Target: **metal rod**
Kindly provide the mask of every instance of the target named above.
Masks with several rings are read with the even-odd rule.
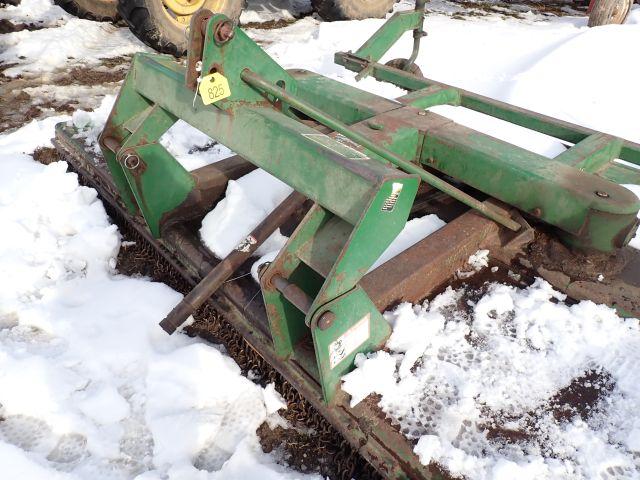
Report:
[[[420,20],[419,24],[417,28],[413,30],[413,43],[412,52],[405,65],[403,69],[404,71],[408,71],[414,63],[419,53],[419,49],[422,37],[426,35],[423,29],[424,17],[423,15]],[[415,10],[424,13],[425,6],[426,4],[426,0],[416,0]]]
[[[241,73],[241,78],[249,84],[287,103],[305,114],[371,151],[400,168],[406,172],[418,175],[423,181],[454,198],[513,231],[518,231],[521,225],[510,218],[495,211],[476,199],[443,180],[397,155],[372,141],[365,136],[355,131],[345,124],[307,103],[290,94],[283,89],[267,81],[251,70],[245,68]]]
[[[262,243],[294,213],[305,201],[304,195],[294,191],[255,228],[244,241],[208,273],[171,311],[159,324],[170,335],[192,315],[255,251]]]
[[[357,73],[366,69],[371,74],[378,80],[390,83],[410,91],[418,90],[433,86],[438,86],[444,89],[456,89],[460,94],[461,106],[562,140],[576,144],[591,135],[598,133],[597,131],[515,106],[478,94],[451,86],[428,78],[416,76],[398,69],[377,63],[350,53],[339,52],[335,54],[335,62]],[[624,140],[620,158],[636,165],[640,165],[640,144]]]
[[[272,278],[272,282],[276,289],[291,303],[303,313],[307,315],[313,303],[313,299],[308,295],[298,286],[290,282],[286,279],[278,275],[277,275]]]

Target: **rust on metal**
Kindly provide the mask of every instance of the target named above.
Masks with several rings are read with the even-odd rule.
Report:
[[[232,38],[234,34],[234,27],[233,23],[229,20],[223,20],[218,22],[217,22],[213,29],[214,39],[219,44],[224,44]]]
[[[210,296],[240,267],[275,230],[282,226],[285,221],[304,203],[305,197],[297,192],[293,192],[278,206],[228,255],[209,272],[172,310],[159,324],[168,334],[172,334],[180,326],[201,306],[205,303]]]
[[[485,245],[496,245],[500,243],[499,235],[500,227],[494,222],[482,216],[469,211],[377,268],[364,277],[361,284],[379,310],[383,311],[401,302],[418,302],[435,293],[439,287],[452,278],[463,267],[470,256]]]
[[[271,280],[276,289],[291,303],[302,312],[306,315],[309,311],[314,300],[308,295],[298,286],[290,282],[281,276],[277,275],[271,278]]]
[[[175,209],[163,215],[160,223],[163,229],[169,225],[200,217],[208,212],[224,194],[229,180],[236,180],[257,168],[238,154],[219,161],[199,168],[191,172],[195,184],[193,189],[182,203]]]
[[[191,18],[189,29],[190,30],[187,60],[187,67],[185,77],[185,85],[190,89],[196,91],[198,84],[198,80],[202,63],[202,57],[204,49],[204,44],[206,33],[206,26],[208,22],[213,15],[211,11],[204,9],[199,9]]]

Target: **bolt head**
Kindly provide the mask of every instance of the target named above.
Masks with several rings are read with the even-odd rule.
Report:
[[[317,324],[319,329],[322,330],[326,330],[332,325],[336,318],[336,316],[333,312],[329,311],[325,311],[319,318]]]
[[[140,164],[140,158],[135,154],[131,153],[127,153],[122,157],[122,162],[125,167],[130,170],[134,170],[138,168]]]
[[[222,20],[216,24],[213,31],[215,39],[217,43],[221,44],[225,43],[233,38],[234,34],[234,26],[232,22],[228,20]]]

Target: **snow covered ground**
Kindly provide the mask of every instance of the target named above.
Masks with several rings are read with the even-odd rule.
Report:
[[[118,85],[110,76],[99,82],[83,80],[78,72],[124,70],[129,54],[146,49],[124,28],[74,19],[46,0],[22,0],[21,6],[0,8],[0,18],[17,23],[40,23],[41,29],[0,35],[0,54],[5,84],[24,89],[32,105],[42,106],[29,124],[14,126],[0,136],[0,475],[8,479],[153,479],[314,478],[290,471],[260,449],[255,430],[264,420],[274,420],[281,401],[272,387],[263,388],[249,381],[219,348],[179,335],[169,338],[155,325],[180,297],[168,287],[145,278],[124,277],[113,268],[122,241],[92,189],[81,187],[63,162],[44,166],[31,159],[35,148],[48,145],[57,121],[72,120],[94,142],[114,100]],[[609,308],[585,302],[570,307],[545,282],[523,289],[494,284],[469,304],[459,305],[466,292],[449,290],[426,305],[402,305],[386,316],[395,328],[385,351],[357,359],[358,368],[346,378],[344,387],[356,403],[372,391],[381,395],[380,406],[416,444],[415,451],[424,463],[434,462],[469,479],[554,478],[639,478],[640,422],[634,421],[640,402],[636,368],[640,347],[638,321],[620,319]],[[428,32],[417,63],[429,77],[534,110],[640,142],[640,62],[633,62],[631,46],[640,44],[640,8],[635,7],[625,25],[588,29],[582,16],[544,16],[521,5],[480,17],[460,17],[461,6],[436,0],[429,5]],[[380,20],[327,23],[309,15],[281,29],[248,31],[284,66],[306,68],[354,85],[353,74],[333,64],[333,52],[356,49],[380,24]],[[205,241],[221,256],[288,192],[259,171],[229,185],[227,196],[206,218],[202,231]],[[565,149],[557,140],[468,111],[437,106],[439,113],[552,158]],[[202,150],[211,140],[180,122],[162,140],[189,170],[231,154],[222,146]],[[562,411],[557,394],[581,379],[600,392],[592,410],[585,415]],[[242,21],[293,20],[292,12],[304,12],[309,3],[274,2],[252,3]],[[411,244],[443,225],[439,219],[426,217],[408,224],[403,245]],[[357,86],[390,97],[404,94],[403,90],[367,79]],[[408,35],[384,60],[408,55],[411,41]],[[59,109],[72,99],[71,109],[96,109],[89,113]],[[284,238],[276,235],[267,251],[279,248]],[[267,180],[275,189],[256,191]],[[3,91],[4,101],[16,93]]]

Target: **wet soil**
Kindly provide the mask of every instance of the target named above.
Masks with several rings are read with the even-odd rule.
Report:
[[[588,2],[577,1],[569,3],[560,1],[542,1],[524,0],[516,2],[502,2],[462,0],[450,0],[451,4],[461,7],[459,11],[447,13],[453,18],[464,20],[470,17],[481,17],[491,15],[498,15],[507,18],[525,19],[525,12],[530,11],[541,16],[560,16],[585,13]],[[427,3],[427,13],[432,11]],[[434,12],[443,13],[442,11],[433,10]]]
[[[489,439],[498,446],[519,445],[525,445],[539,449],[544,456],[555,457],[555,453],[549,450],[547,436],[545,429],[542,425],[543,418],[547,421],[548,413],[552,414],[554,421],[560,424],[570,423],[577,415],[584,421],[588,423],[591,418],[601,410],[606,402],[606,398],[615,388],[615,384],[609,372],[598,366],[583,372],[572,379],[569,384],[559,390],[534,410],[518,416],[487,410],[482,415],[488,421],[481,427]],[[518,428],[512,428],[514,424],[518,424]]]
[[[535,241],[528,248],[526,259],[531,263],[535,269],[544,268],[550,270],[561,272],[566,275],[574,281],[579,280],[594,281],[601,274],[607,277],[617,276],[626,266],[631,259],[632,252],[621,250],[612,252],[584,251],[577,249],[570,249],[540,229],[537,233]]]
[[[32,155],[35,160],[42,164],[47,165],[51,163],[59,160],[58,154],[55,148],[47,147],[39,147],[34,151]]]
[[[102,85],[106,83],[113,83],[122,81],[126,75],[131,61],[131,57],[122,57],[115,59],[106,59],[98,68],[92,67],[74,67],[68,71],[68,73],[57,81],[56,85],[66,86],[69,85]]]
[[[57,87],[72,86],[81,86],[92,87],[113,85],[113,93],[117,91],[117,83],[122,81],[126,74],[131,58],[126,56],[103,60],[98,66],[75,66],[63,72],[55,72],[49,75],[8,77],[2,73],[16,64],[6,64],[0,65],[0,97],[4,99],[0,104],[0,133],[18,128],[34,119],[38,119],[55,114],[70,113],[78,109],[84,109],[91,110],[104,94],[97,94],[92,96],[93,104],[84,104],[85,98],[72,98],[60,99],[55,97],[53,89],[39,88],[35,97],[26,92],[30,89],[53,85]]]
[[[250,22],[242,24],[242,28],[269,30],[282,28],[295,23],[298,19],[280,19],[276,20],[271,20],[264,22]]]

